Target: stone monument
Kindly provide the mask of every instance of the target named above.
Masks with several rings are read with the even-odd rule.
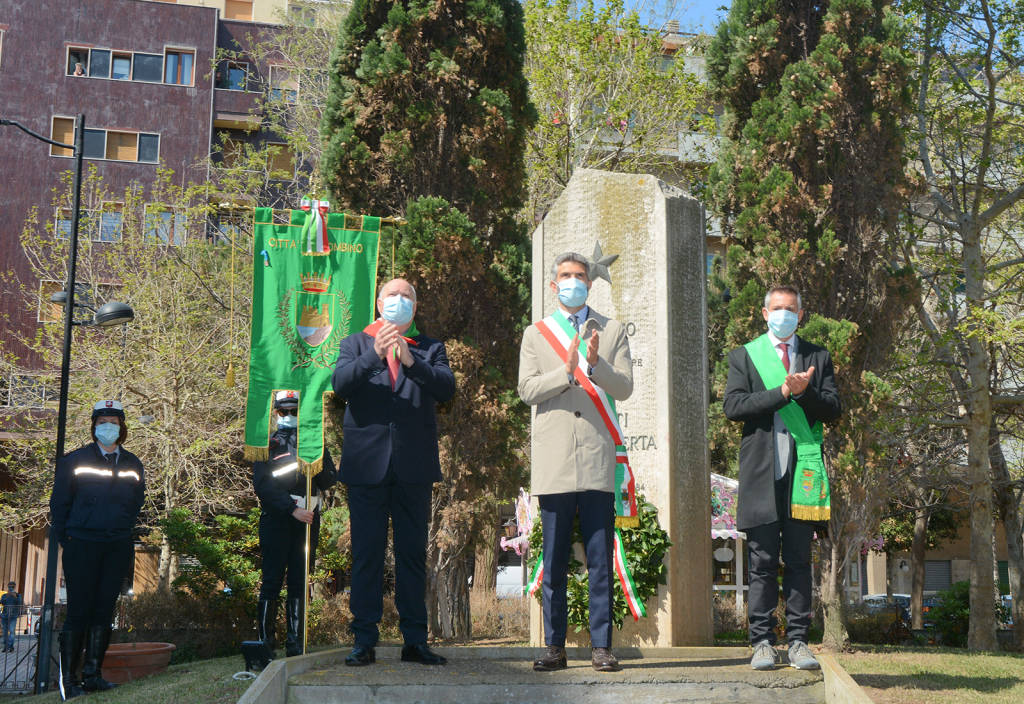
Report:
[[[635,623],[630,617],[613,638],[613,646],[674,646],[709,645],[713,643],[709,466],[706,437],[708,392],[704,210],[698,200],[650,175],[632,175],[579,168],[533,235],[532,320],[540,319],[555,309],[556,301],[548,286],[550,265],[557,254],[572,250],[593,259],[619,255],[608,269],[612,283],[595,278],[588,301],[598,312],[619,320],[626,326],[634,367],[634,389],[631,398],[616,405],[639,492],[657,507],[659,521],[673,543],[666,557],[668,580],[647,603],[648,616]],[[531,644],[543,645],[543,628],[539,604],[531,598]],[[570,644],[590,645],[587,632],[577,634],[569,627]]]

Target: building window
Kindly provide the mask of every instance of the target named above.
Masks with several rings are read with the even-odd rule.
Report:
[[[271,99],[293,103],[296,101],[298,89],[298,81],[290,67],[278,65],[270,65],[269,69],[270,89]]]
[[[190,51],[168,50],[165,55],[164,80],[165,84],[188,85],[192,85],[192,73],[194,53]]]
[[[130,80],[132,76],[132,55],[127,53],[116,53],[112,55],[111,68],[111,78],[117,80]]]
[[[150,54],[136,53],[134,56],[134,63],[132,77],[135,81],[160,83],[162,79],[163,56],[159,54]]]
[[[90,53],[88,73],[90,77],[109,78],[110,74],[111,52],[107,50],[92,49]]]
[[[74,129],[75,123],[74,118],[60,117],[52,117],[51,130],[51,139],[66,144],[74,144]],[[50,145],[50,156],[69,157],[73,157],[73,149],[58,147]]]
[[[72,76],[83,77],[87,75],[89,63],[89,49],[80,47],[68,47],[68,56],[66,70],[67,75]]]
[[[127,132],[102,129],[86,129],[83,142],[83,157],[93,159],[147,163],[157,163],[159,159],[159,135],[150,133]],[[51,139],[68,144],[74,143],[74,118],[54,117],[52,122]],[[50,145],[50,156],[73,157],[73,150]]]
[[[57,389],[52,380],[42,376],[17,373],[11,373],[0,378],[0,406],[15,408],[44,408],[48,403],[57,400]]]
[[[121,240],[123,225],[123,216],[124,204],[119,202],[104,202],[100,209],[84,209],[80,211],[79,224],[79,236],[87,238],[97,242],[117,242]],[[55,235],[58,239],[70,239],[72,226],[71,208],[58,208],[56,212],[54,229]]]
[[[317,9],[314,2],[307,0],[289,0],[288,5],[288,19],[293,25],[302,26],[315,26],[317,17]]]
[[[155,204],[147,204],[145,210],[145,233],[146,237],[176,246],[184,245],[187,223],[185,214],[174,210],[169,210]]]
[[[268,143],[269,150],[268,163],[268,169],[270,178],[278,180],[294,180],[295,162],[293,150],[288,145],[279,143]]]
[[[63,320],[64,306],[60,304],[51,302],[50,296],[55,293],[63,290],[63,283],[52,280],[41,280],[39,287],[39,296],[37,317],[37,321],[41,323],[54,323]]]
[[[225,0],[225,19],[251,21],[253,20],[253,4],[252,0]]]
[[[226,61],[221,63],[217,70],[215,86],[220,89],[243,91],[247,89],[248,64],[244,62]]]
[[[217,244],[229,244],[239,241],[247,232],[251,232],[253,214],[251,210],[222,209],[218,211],[210,220],[208,234],[209,239]]]

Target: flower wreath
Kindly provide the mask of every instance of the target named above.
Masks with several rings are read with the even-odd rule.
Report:
[[[666,584],[667,572],[663,559],[671,544],[668,534],[660,526],[657,519],[657,508],[638,493],[637,502],[639,525],[635,527],[619,527],[623,545],[639,598],[643,603],[656,594],[660,584]],[[582,563],[575,556],[575,552],[571,552],[568,569],[567,597],[568,601],[568,623],[575,627],[577,633],[589,627],[589,604],[588,575]],[[612,617],[615,628],[621,628],[630,611],[619,580],[613,578],[614,583]],[[534,523],[530,538],[531,555],[541,555],[543,535],[539,518]],[[578,519],[574,522],[572,542],[583,544]],[[539,602],[543,599],[541,590],[537,589],[535,595]]]

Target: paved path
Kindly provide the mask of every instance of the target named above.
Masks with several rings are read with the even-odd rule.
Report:
[[[624,669],[616,673],[595,673],[589,663],[589,649],[569,649],[569,669],[550,673],[534,673],[531,660],[541,652],[535,648],[513,648],[459,647],[435,649],[450,659],[446,667],[431,667],[400,661],[400,648],[377,648],[377,664],[354,669],[334,661],[289,677],[288,704],[376,703],[469,704],[492,704],[504,702],[549,704],[564,702],[592,704],[663,704],[687,702],[822,704],[826,698],[820,672],[806,672],[784,667],[768,672],[756,672],[749,668],[749,651],[745,648],[663,648],[623,649],[616,652]]]

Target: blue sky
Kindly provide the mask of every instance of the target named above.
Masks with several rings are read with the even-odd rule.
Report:
[[[683,31],[703,31],[707,33],[713,33],[716,26],[726,15],[728,11],[717,9],[723,6],[730,6],[729,0],[683,0],[681,4],[682,9],[675,13],[675,18],[679,19],[680,27]]]

